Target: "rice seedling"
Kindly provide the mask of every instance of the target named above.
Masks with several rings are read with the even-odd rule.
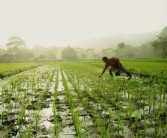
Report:
[[[69,107],[71,114],[73,123],[78,137],[84,137],[83,130],[83,120],[81,120],[81,115],[87,113],[93,121],[93,124],[98,131],[100,137],[124,137],[128,133],[133,132],[135,137],[148,137],[154,134],[154,131],[150,132],[147,130],[155,128],[156,133],[156,137],[163,137],[165,132],[164,131],[167,125],[166,121],[166,83],[165,81],[167,77],[165,73],[166,71],[166,64],[153,61],[147,64],[141,61],[135,62],[124,61],[126,66],[133,71],[134,77],[128,81],[121,76],[112,78],[106,74],[103,78],[99,79],[98,75],[101,70],[101,63],[95,62],[65,62],[52,64],[51,66],[44,66],[25,71],[9,78],[5,79],[1,85],[0,90],[0,121],[4,126],[3,131],[5,132],[4,136],[16,136],[17,131],[13,131],[13,127],[19,126],[20,137],[33,137],[37,136],[40,130],[39,123],[41,119],[41,110],[45,107],[44,102],[46,102],[47,97],[50,96],[53,114],[54,130],[54,136],[58,138],[62,126],[58,108],[62,108],[58,104],[58,97],[61,97],[59,92],[57,90],[59,80],[58,76],[62,75],[62,81],[64,89],[61,93],[67,100],[67,104],[65,108]],[[54,82],[54,92],[49,95],[48,94],[50,88]],[[13,123],[10,126],[6,123],[12,119]],[[32,110],[32,114],[28,116],[26,112]],[[140,65],[145,66],[145,68],[141,68]],[[31,121],[24,123],[27,119]],[[72,87],[68,85],[69,83],[73,86]],[[83,107],[83,111],[79,108]],[[56,79],[53,81],[53,76]],[[144,74],[148,76],[141,76]]]
[[[21,109],[21,110],[18,116],[18,125],[21,125],[23,121],[23,118],[25,114],[26,107],[26,103],[23,103]]]
[[[76,109],[72,111],[72,120],[73,118],[75,128],[77,135],[78,138],[82,138],[83,136],[83,135],[81,131],[81,123],[82,123],[79,118],[79,110]]]

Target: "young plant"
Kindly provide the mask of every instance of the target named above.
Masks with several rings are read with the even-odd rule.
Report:
[[[81,130],[81,124],[82,124],[79,118],[79,111],[77,108],[76,110],[72,110],[72,116],[74,123],[75,128],[77,135],[78,138],[82,138],[83,136]]]

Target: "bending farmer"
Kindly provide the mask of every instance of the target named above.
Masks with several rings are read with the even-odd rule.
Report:
[[[123,66],[120,62],[118,58],[111,57],[113,58],[108,59],[108,57],[104,57],[101,59],[105,62],[105,66],[100,76],[99,75],[99,79],[105,72],[108,67],[110,67],[109,72],[111,76],[113,76],[112,72],[115,71],[116,71],[115,74],[117,76],[119,76],[121,71],[122,72],[123,72],[127,74],[129,80],[132,76]]]

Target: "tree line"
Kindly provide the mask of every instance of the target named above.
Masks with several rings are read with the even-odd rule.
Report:
[[[101,59],[102,56],[106,56],[111,57],[113,56],[121,58],[167,58],[167,27],[165,27],[160,33],[157,37],[156,40],[150,42],[144,43],[144,44],[137,47],[134,47],[123,42],[118,43],[115,47],[103,48],[102,50],[98,50],[91,48],[86,49],[82,48],[73,48],[69,45],[63,48],[64,47],[58,47],[54,46],[50,47],[44,47],[37,45],[30,49],[27,46],[25,41],[20,37],[16,36],[12,36],[8,39],[6,44],[5,45],[5,49],[0,49],[0,62],[14,62],[35,61],[45,61],[66,60],[84,60]]]

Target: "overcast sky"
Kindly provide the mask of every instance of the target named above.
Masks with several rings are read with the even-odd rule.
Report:
[[[140,33],[144,33],[158,31],[162,30],[167,24],[167,0],[0,0],[0,46],[4,45],[7,41],[10,36],[19,36],[23,38],[26,42],[28,46],[32,46],[34,44],[48,45],[61,44],[69,44],[77,41],[111,35],[121,33],[125,34]]]

